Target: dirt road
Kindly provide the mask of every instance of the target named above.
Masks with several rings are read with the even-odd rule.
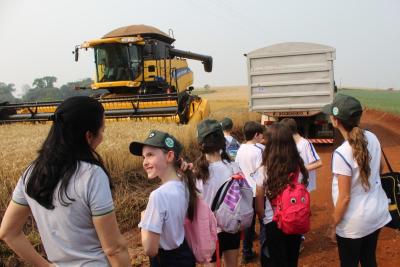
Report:
[[[331,218],[333,207],[331,199],[331,170],[330,172],[332,148],[331,146],[317,146],[316,148],[324,164],[322,168],[317,171],[317,190],[311,194],[312,204],[312,230],[307,234],[304,249],[300,255],[299,266],[308,267],[324,267],[339,266],[337,247],[325,238],[325,234]],[[400,172],[400,117],[376,111],[368,110],[363,114],[362,127],[369,129],[377,135],[394,169]],[[377,254],[378,265],[382,267],[396,267],[400,266],[400,251],[398,248],[400,244],[400,233],[388,228],[384,228],[380,235],[378,243]],[[147,266],[148,264],[142,252],[140,245],[140,239],[138,230],[129,233],[131,247],[130,251],[133,258],[132,263],[136,266]],[[245,265],[241,265],[250,267],[259,266],[258,262]],[[258,243],[256,240],[254,244],[258,253]]]

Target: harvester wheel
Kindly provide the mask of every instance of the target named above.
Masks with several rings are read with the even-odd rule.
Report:
[[[190,95],[186,92],[182,92],[178,94],[178,114],[180,121],[181,124],[187,124],[189,120],[189,116],[190,104],[191,100]]]

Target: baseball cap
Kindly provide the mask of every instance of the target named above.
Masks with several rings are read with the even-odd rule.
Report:
[[[217,120],[207,119],[198,124],[197,127],[197,138],[199,143],[202,143],[205,137],[210,134],[216,132],[221,132],[221,133],[223,137],[222,127],[220,123]]]
[[[335,98],[331,104],[326,105],[322,108],[322,112],[329,115],[332,115],[337,118],[345,121],[354,119],[358,119],[361,117],[362,111],[362,107],[360,102],[355,98],[351,96],[340,94],[338,94]]]
[[[233,125],[233,123],[232,119],[228,118],[230,117],[226,117],[222,119],[221,122],[220,121],[223,130],[228,130],[232,129]]]
[[[142,156],[142,151],[144,146],[150,146],[160,148],[168,151],[170,150],[174,151],[176,156],[177,156],[182,152],[183,148],[182,144],[173,136],[165,132],[155,130],[151,130],[148,136],[144,142],[137,142],[135,141],[130,144],[129,149],[130,151],[133,155]]]

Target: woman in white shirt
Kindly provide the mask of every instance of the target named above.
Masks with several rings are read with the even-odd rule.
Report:
[[[130,266],[130,262],[126,242],[120,232],[117,224],[111,192],[111,183],[110,178],[101,158],[95,151],[98,145],[102,142],[105,122],[103,106],[96,99],[80,96],[70,98],[61,103],[52,116],[53,123],[47,136],[36,158],[19,180],[2,221],[0,232],[0,237],[22,258],[33,266],[50,266],[49,261],[60,267],[79,266],[103,267],[108,266]],[[33,247],[26,238],[23,232],[23,227],[30,214],[34,216],[48,260],[44,259]]]
[[[160,187],[151,192],[146,210],[142,212],[139,227],[141,228],[142,244],[146,254],[150,257],[150,267],[174,267],[178,266],[187,267],[194,267],[196,262],[194,256],[185,239],[184,224],[186,216],[191,220],[194,216],[197,193],[194,176],[190,170],[182,171],[180,168],[182,164],[182,158],[180,157],[183,147],[173,136],[164,132],[152,130],[144,142],[132,142],[130,146],[130,152],[135,155],[139,156],[143,156],[143,167],[147,174],[149,179],[160,178],[162,183]]]
[[[332,193],[333,201],[335,206],[331,234],[332,239],[336,236],[340,260],[342,267],[356,267],[360,262],[362,266],[377,266],[375,253],[380,229],[392,219],[388,210],[387,198],[382,188],[380,179],[381,153],[380,143],[374,134],[359,127],[362,111],[361,103],[353,97],[344,95],[337,95],[332,104],[326,105],[322,111],[330,116],[333,126],[339,130],[345,139],[344,143],[334,151],[332,159],[332,170],[333,174]]]

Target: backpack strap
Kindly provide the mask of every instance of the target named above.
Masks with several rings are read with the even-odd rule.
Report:
[[[223,201],[224,197],[230,186],[233,181],[233,179],[229,179],[231,180],[226,181],[218,190],[214,198],[211,206],[211,210],[214,212],[221,204]]]
[[[393,170],[386,156],[382,147],[381,148],[382,154],[387,165],[390,172],[393,172]]]

